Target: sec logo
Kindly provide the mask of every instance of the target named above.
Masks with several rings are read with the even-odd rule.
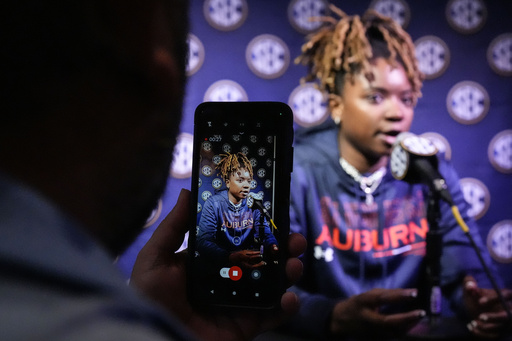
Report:
[[[452,153],[450,144],[446,138],[442,135],[438,133],[434,132],[427,132],[420,135],[420,136],[428,139],[435,145],[437,149],[444,158],[446,160],[451,160],[451,157]]]
[[[315,31],[320,28],[323,24],[320,20],[314,20],[314,18],[324,17],[329,14],[329,5],[327,1],[323,0],[292,0],[288,7],[288,18],[290,23],[294,29],[301,33],[307,34]]]
[[[211,101],[218,102],[216,101],[232,102],[247,101],[248,99],[247,94],[242,86],[235,82],[230,80],[220,80],[210,85],[205,93],[204,97],[204,101]]]
[[[206,190],[201,193],[201,198],[205,201],[207,201],[212,195],[212,193],[211,192]]]
[[[188,39],[188,45],[189,49],[187,65],[186,70],[188,76],[195,74],[201,67],[204,61],[205,57],[205,52],[204,47],[202,43],[197,36],[193,35],[194,34],[189,34]]]
[[[406,1],[402,0],[375,0],[370,4],[370,8],[372,8],[378,12],[383,15],[391,18],[398,23],[405,29],[408,25],[410,20],[411,14],[409,7]]]
[[[445,14],[448,22],[453,29],[464,34],[471,34],[480,30],[485,24],[487,17],[487,9],[484,2],[481,0],[450,0],[447,5]]]
[[[458,83],[452,87],[447,96],[447,110],[453,119],[462,124],[474,124],[480,122],[488,113],[490,105],[490,99],[488,94],[484,87],[475,82],[469,81],[464,81]]]
[[[288,67],[290,62],[290,53],[287,44],[282,40],[276,36],[268,34],[264,34],[258,36],[251,40],[246,49],[246,60],[247,64],[253,73],[262,78],[267,79],[274,79],[279,77],[284,74]]]
[[[470,205],[467,214],[477,220],[484,216],[488,209],[490,205],[490,194],[485,184],[478,180],[474,178],[461,178],[460,183],[461,188],[465,201]]]
[[[311,83],[305,83],[295,88],[290,95],[288,102],[293,111],[294,121],[302,127],[309,127],[317,125],[326,120],[329,115],[329,112],[327,108],[327,95],[321,91]]]
[[[512,220],[505,220],[500,222],[499,222],[492,227],[487,237],[487,246],[490,253],[493,258],[497,261],[503,263],[512,263]]]
[[[508,33],[509,34],[503,34],[495,38],[491,43],[488,49],[487,53],[487,57],[489,64],[493,70],[498,74],[504,76],[512,76],[512,34]]]
[[[448,67],[450,60],[450,52],[446,43],[438,37],[432,36],[425,36],[415,41],[415,51],[420,71],[424,73],[426,79],[433,79],[438,77],[444,73]]]
[[[497,134],[491,141],[488,148],[488,154],[489,160],[495,169],[500,172],[508,174],[512,173],[512,130],[506,130]]]
[[[175,178],[183,179],[191,176],[192,168],[193,137],[191,134],[186,133],[182,133],[178,136],[173,155],[173,160],[171,170],[171,176]]]
[[[204,2],[203,11],[204,15],[208,23],[215,28],[222,31],[231,31],[240,27],[246,19],[248,14],[248,8],[246,0],[207,0]]]
[[[221,179],[219,178],[214,178],[216,179],[212,180],[212,187],[217,190],[221,188],[223,183]]]

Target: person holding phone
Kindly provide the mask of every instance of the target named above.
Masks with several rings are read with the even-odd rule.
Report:
[[[278,243],[271,231],[265,216],[258,207],[248,207],[248,199],[253,178],[253,170],[249,159],[241,152],[233,154],[224,154],[217,166],[226,188],[208,199],[204,205],[199,222],[197,237],[197,249],[202,257],[209,261],[213,260],[221,264],[231,263],[248,268],[256,268],[266,265],[263,254],[268,251],[270,255],[275,254],[279,251]],[[266,261],[272,257],[265,257]]]
[[[410,129],[417,100],[421,95],[422,79],[411,38],[396,22],[369,9],[363,16],[350,16],[333,6],[334,17],[326,19],[326,25],[310,37],[298,60],[309,67],[308,81],[316,80],[320,88],[329,94],[329,106],[332,119],[319,126],[296,132],[291,201],[291,230],[306,235],[309,250],[304,254],[305,273],[300,282],[292,288],[300,297],[302,304],[299,313],[285,331],[313,339],[365,338],[369,339],[401,337],[425,318],[427,306],[420,304],[421,289],[426,279],[424,273],[427,224],[426,213],[427,186],[420,184],[413,185],[393,179],[389,167],[390,154],[398,135]],[[503,306],[496,296],[488,280],[467,238],[457,224],[448,205],[442,201],[440,227],[443,232],[441,287],[444,295],[443,314],[457,314],[473,335],[488,337],[503,335],[512,325]],[[475,223],[466,215],[467,207],[460,189],[456,173],[447,162],[440,160],[440,168],[455,202],[470,226],[470,231],[489,265],[490,257],[486,254]],[[503,289],[503,293],[509,309],[512,304],[512,291]]]
[[[176,253],[190,225],[190,192],[183,189],[175,206],[139,253],[128,285],[114,263],[116,258],[135,240],[165,189],[181,118],[186,76],[188,21],[188,2],[184,0],[111,1],[107,0],[4,0],[2,4],[1,36],[2,74],[0,143],[0,340],[247,340],[263,329],[274,327],[297,308],[297,296],[291,292],[282,295],[280,308],[270,313],[246,312],[242,314],[204,312],[193,308],[186,295],[186,252]],[[301,274],[301,262],[295,257],[304,250],[304,238],[294,234],[289,240],[288,278],[293,282]]]

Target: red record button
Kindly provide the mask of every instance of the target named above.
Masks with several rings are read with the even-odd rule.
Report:
[[[234,266],[229,269],[229,278],[234,281],[236,281],[240,280],[242,276],[242,272],[241,268],[237,266]]]

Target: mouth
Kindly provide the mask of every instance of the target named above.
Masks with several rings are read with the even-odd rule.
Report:
[[[391,147],[396,141],[397,136],[403,131],[396,130],[392,130],[392,131],[383,132],[381,133],[383,137],[385,143],[389,145]]]

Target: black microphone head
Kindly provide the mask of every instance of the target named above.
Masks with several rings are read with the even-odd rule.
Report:
[[[262,192],[259,193],[249,192],[247,199],[247,204],[249,208],[251,208],[256,204],[254,203],[262,202],[264,196]]]
[[[428,139],[409,132],[404,132],[399,134],[393,146],[390,158],[390,167],[393,177],[398,180],[402,180],[413,183],[422,182],[422,174],[414,169],[415,168],[416,160],[424,159],[428,159],[436,169],[437,167],[437,159],[436,155],[438,151],[437,147]]]
[[[411,183],[423,183],[428,185],[431,190],[440,194],[441,198],[453,206],[453,201],[443,178],[438,170],[438,160],[436,155],[438,150],[434,143],[428,139],[407,132],[399,134],[393,146],[390,158],[390,167],[393,177],[398,180],[402,180]]]

